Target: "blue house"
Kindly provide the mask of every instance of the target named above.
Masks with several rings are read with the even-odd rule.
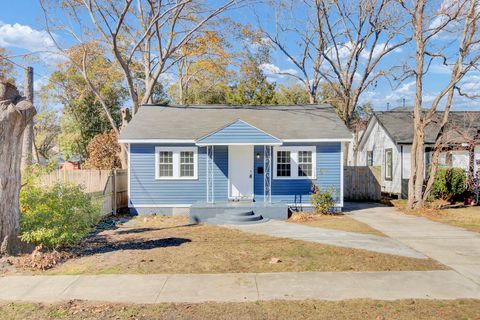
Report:
[[[336,208],[341,209],[343,205],[343,165],[342,144],[351,140],[351,134],[330,105],[267,106],[237,106],[207,105],[183,106],[143,105],[121,134],[118,141],[128,145],[129,206],[132,212],[138,214],[190,214],[192,220],[201,221],[211,218],[225,218],[229,215],[234,220],[255,221],[268,218],[286,219],[288,209],[308,208],[313,184],[322,189],[333,188],[335,192]]]

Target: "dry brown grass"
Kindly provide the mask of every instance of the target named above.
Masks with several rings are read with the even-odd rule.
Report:
[[[342,214],[335,214],[329,215],[306,213],[300,212],[302,213],[294,213],[288,220],[289,222],[298,223],[310,226],[352,232],[370,234],[378,236],[385,236],[383,233],[373,228],[368,225],[358,221],[346,215]]]
[[[18,303],[0,304],[0,319],[51,319],[66,318],[75,320],[86,319],[186,319],[196,320],[205,319],[239,319],[344,319],[393,319],[404,320],[417,319],[421,320],[430,319],[480,319],[480,300],[405,300],[389,301],[367,300],[327,301],[308,300],[304,301],[280,301],[266,301],[235,303],[172,304],[140,305],[106,304],[94,304],[76,301],[67,303],[44,305],[38,304]]]
[[[464,228],[470,231],[480,232],[480,206],[471,206],[467,207],[461,206],[449,207],[441,209],[432,207],[423,209],[413,210],[406,209],[406,200],[392,200],[392,202],[396,208],[407,214],[420,216],[439,222],[448,224],[454,226]]]
[[[122,228],[104,231],[92,238],[86,240],[82,245],[80,257],[71,259],[45,272],[34,272],[44,274],[105,274],[136,273],[144,274],[167,273],[227,273],[260,272],[341,271],[389,271],[445,269],[444,266],[430,259],[416,259],[372,252],[364,250],[352,249],[274,237],[257,235],[221,227],[208,225],[189,225],[187,219],[182,217],[170,217],[155,216],[147,218],[135,218],[135,228]],[[282,262],[270,264],[271,258],[278,258]]]

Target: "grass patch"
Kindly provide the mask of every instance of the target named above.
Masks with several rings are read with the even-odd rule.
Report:
[[[393,205],[404,213],[424,217],[429,219],[435,221],[466,229],[470,231],[480,232],[480,206],[453,206],[440,209],[436,208],[429,208],[410,210],[406,208],[407,200],[402,199],[400,200],[391,200]]]
[[[133,227],[103,231],[84,240],[76,250],[79,255],[44,272],[34,271],[35,274],[125,274],[192,273],[223,273],[270,272],[335,271],[383,271],[432,270],[445,269],[446,267],[431,259],[416,259],[372,252],[364,250],[346,248],[248,233],[223,227],[207,225],[189,225],[186,217],[175,217],[153,216],[146,218],[136,218],[127,224]],[[269,263],[273,258],[281,259],[280,263]]]
[[[325,301],[308,300],[302,301],[264,301],[237,303],[168,304],[144,305],[109,304],[95,304],[76,301],[66,303],[45,305],[39,304],[24,304],[29,307],[24,308],[22,304],[0,304],[0,319],[57,319],[61,318],[76,319],[189,319],[291,319],[396,319],[400,320],[419,319],[478,319],[480,307],[480,300],[407,300],[387,301],[363,300]]]
[[[309,226],[330,229],[352,232],[376,235],[377,236],[385,236],[383,233],[375,229],[364,223],[358,221],[344,214],[336,214],[326,215],[322,214],[300,213],[295,213],[288,219],[288,223],[289,222],[297,223]]]

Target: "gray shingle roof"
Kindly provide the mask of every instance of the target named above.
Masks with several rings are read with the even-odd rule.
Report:
[[[387,111],[383,112],[375,112],[374,115],[396,143],[412,144],[413,138],[413,113],[410,111]],[[462,143],[469,139],[474,139],[480,129],[480,112],[476,111],[467,112],[465,111],[452,111],[449,116],[449,121],[447,129],[446,141],[450,143]],[[433,144],[438,133],[443,115],[443,112],[436,112],[430,125],[426,127],[425,138],[425,143],[429,144]]]
[[[207,105],[170,106],[158,105],[146,105],[141,107],[137,113],[126,127],[121,131],[120,140],[143,139],[198,139],[239,119],[244,121],[280,139],[351,139],[352,135],[330,105],[266,106],[241,106]]]

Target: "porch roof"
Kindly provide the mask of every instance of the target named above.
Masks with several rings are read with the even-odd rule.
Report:
[[[142,143],[170,142],[185,142],[194,143],[206,138],[214,132],[218,133],[214,138],[220,138],[221,129],[225,128],[239,120],[264,133],[263,137],[271,136],[268,141],[273,144],[273,140],[285,142],[294,141],[335,141],[352,140],[352,135],[330,105],[288,105],[254,106],[202,105],[170,106],[160,105],[143,105],[127,126],[121,132],[119,141],[123,143]],[[239,132],[229,132],[229,138],[233,139]]]

